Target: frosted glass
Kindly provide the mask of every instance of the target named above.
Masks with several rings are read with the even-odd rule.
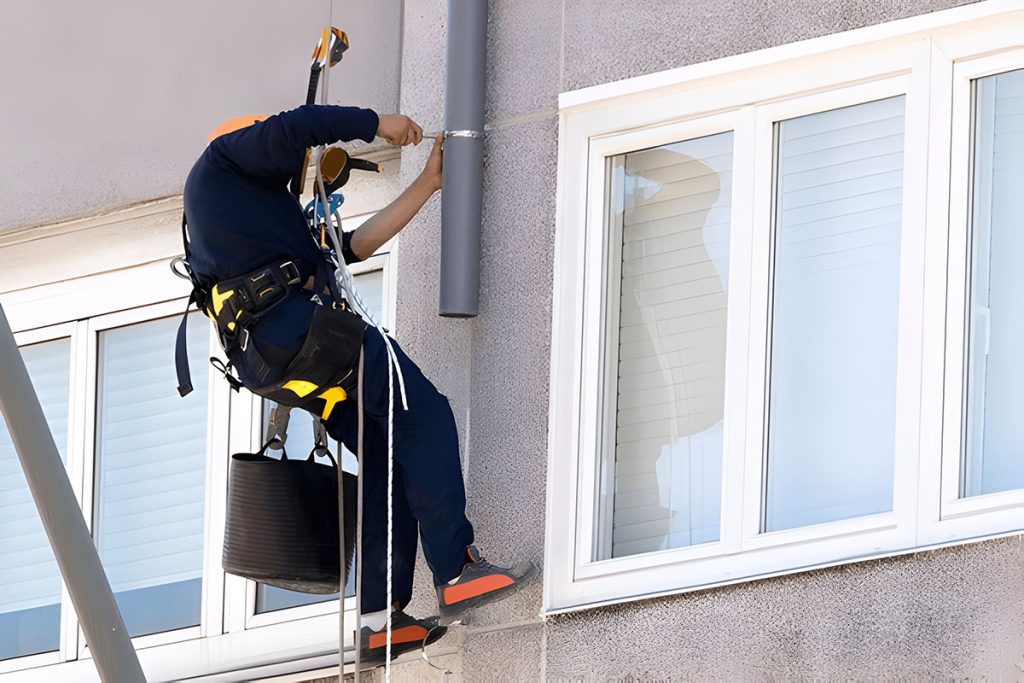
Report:
[[[57,650],[59,646],[61,580],[58,568],[5,422],[0,418],[0,547],[3,551],[0,555],[0,660]],[[67,446],[70,368],[70,340],[62,339],[23,347],[21,352],[61,457],[65,459]]]
[[[197,312],[188,328],[188,349],[195,391],[184,398],[178,396],[172,363],[178,318],[163,319],[101,332],[99,336],[99,370],[97,399],[95,536],[101,559],[130,633],[134,636],[198,625],[200,617],[203,557],[205,493],[209,327]]]
[[[778,159],[771,350],[767,490],[764,525],[766,531],[792,528],[892,510],[898,295],[904,133],[904,100],[901,96],[783,121],[777,125]]]
[[[338,599],[338,594],[318,595],[291,591],[277,587],[257,584],[256,614]],[[313,417],[304,411],[294,409],[290,419],[286,449],[290,458],[306,458],[313,447]],[[354,276],[358,293],[372,315],[380,322],[383,314],[383,271],[377,270]],[[336,456],[341,451],[341,463],[346,472],[358,473],[357,459],[350,451],[332,440],[331,449]],[[355,595],[355,572],[353,568],[344,593],[350,597]],[[274,403],[264,402],[264,433]]]
[[[598,545],[597,560],[710,542],[719,539],[726,335],[726,316],[733,134],[725,133],[621,155],[610,160],[609,234],[622,245],[619,281],[620,296],[610,304],[618,327],[610,331],[618,343],[615,382],[614,445],[605,446],[605,487],[613,490],[601,525],[605,536]]]
[[[983,78],[976,82],[973,197],[973,259],[970,313],[967,443],[962,493],[967,497],[1024,487],[1024,422],[1021,418],[1021,407],[1024,403],[1024,356],[1021,352],[1021,341],[1024,337],[1024,270],[1020,265],[1024,257],[1024,194],[1019,190],[1024,182],[1024,70]]]

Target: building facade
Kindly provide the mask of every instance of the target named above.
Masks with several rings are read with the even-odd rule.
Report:
[[[500,564],[524,556],[542,565],[542,578],[510,599],[481,610],[427,652],[394,667],[398,680],[623,680],[841,678],[1019,678],[1024,667],[1024,463],[1017,407],[1024,365],[1016,356],[1019,220],[1024,211],[1015,182],[1024,169],[1024,4],[1017,2],[635,2],[518,0],[489,3],[480,316],[466,321],[437,316],[441,203],[433,199],[396,242],[358,268],[360,286],[409,353],[450,399],[460,429],[470,517],[484,555]],[[211,377],[189,402],[174,396],[170,340],[187,291],[166,267],[179,250],[180,185],[210,126],[234,113],[286,109],[302,91],[305,43],[331,12],[352,37],[352,70],[331,83],[331,100],[397,110],[434,129],[443,121],[446,2],[326,3],[287,21],[271,3],[239,26],[238,9],[187,9],[192,56],[149,64],[180,85],[160,92],[174,143],[155,150],[130,116],[109,128],[72,130],[68,141],[105,138],[116,174],[86,154],[57,170],[68,201],[48,205],[38,142],[10,137],[27,169],[2,196],[6,218],[0,240],[0,299],[17,333],[119,600],[150,679],[304,681],[337,675],[337,599],[313,602],[224,575],[219,566],[228,454],[257,447],[265,406]],[[96,680],[87,649],[24,492],[10,445],[2,442],[4,560],[0,564],[0,680]],[[364,149],[386,169],[347,186],[347,230],[387,203],[418,173],[428,150]],[[226,44],[225,69],[244,85],[229,92],[201,79]],[[219,40],[237,33],[259,37],[280,62]],[[426,616],[436,607],[425,569],[409,612]],[[194,361],[212,341],[202,325],[191,326]],[[83,91],[84,111],[104,110]]]

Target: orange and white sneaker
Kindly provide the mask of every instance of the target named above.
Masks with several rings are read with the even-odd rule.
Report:
[[[439,609],[439,623],[445,626],[460,622],[469,610],[506,597],[518,590],[536,575],[537,569],[533,563],[528,561],[521,562],[510,569],[495,566],[483,559],[476,547],[471,545],[467,549],[468,560],[459,576],[446,584],[437,586]]]
[[[392,614],[391,648],[392,660],[400,655],[433,643],[443,636],[447,630],[444,626],[439,626],[437,616],[419,620],[396,608]],[[360,648],[360,667],[365,670],[384,665],[385,661],[387,637],[385,624],[380,630],[374,630],[367,626],[361,629]]]

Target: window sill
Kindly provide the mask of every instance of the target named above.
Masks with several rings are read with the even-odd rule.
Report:
[[[674,596],[801,573],[883,559],[902,557],[908,555],[987,541],[1024,535],[1024,528],[1018,524],[1017,528],[1001,532],[967,538],[952,539],[911,548],[888,550],[837,559],[739,577],[732,577],[718,581],[633,595],[625,595],[588,601],[577,604],[553,604],[548,602],[548,595],[545,596],[545,606],[541,612],[543,616],[555,616],[616,605],[620,605],[657,598]],[[676,564],[675,569],[680,570],[680,566]],[[637,585],[631,579],[630,585]]]

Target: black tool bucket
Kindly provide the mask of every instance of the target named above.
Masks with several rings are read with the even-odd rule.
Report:
[[[270,441],[257,454],[241,453],[232,455],[230,465],[225,536],[222,563],[226,572],[280,588],[308,593],[325,594],[339,591],[340,571],[337,461],[328,453],[330,464],[316,463],[313,451],[306,460],[288,459],[283,450],[281,460],[266,456]],[[344,472],[345,568],[351,568],[355,544],[357,476]]]

